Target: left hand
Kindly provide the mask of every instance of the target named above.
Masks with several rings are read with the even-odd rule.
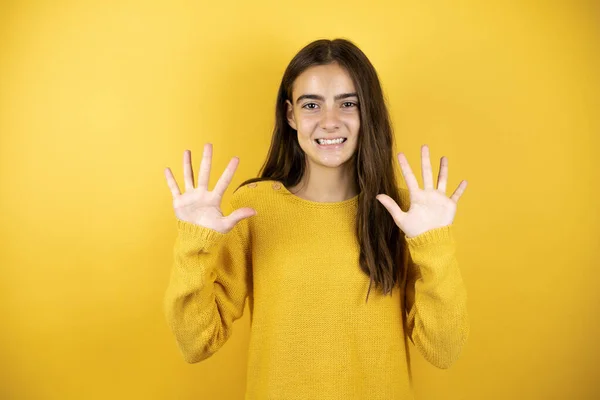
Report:
[[[421,148],[421,163],[424,188],[420,189],[417,180],[412,171],[404,154],[398,153],[398,160],[410,194],[410,209],[406,212],[402,211],[396,202],[390,197],[384,194],[379,194],[375,196],[391,215],[399,228],[404,232],[406,237],[413,237],[430,230],[452,224],[456,212],[457,204],[467,185],[467,181],[463,180],[449,199],[446,195],[446,188],[448,172],[448,160],[445,156],[441,158],[440,170],[436,190],[433,185],[432,170],[429,155],[429,148],[425,144]]]

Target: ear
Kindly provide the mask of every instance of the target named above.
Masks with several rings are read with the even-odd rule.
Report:
[[[294,130],[297,130],[297,128],[293,111],[293,107],[290,101],[286,99],[286,106],[287,108],[286,115],[288,123]]]

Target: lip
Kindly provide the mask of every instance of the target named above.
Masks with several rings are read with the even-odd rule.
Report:
[[[340,149],[347,143],[348,139],[349,138],[345,138],[346,140],[341,143],[337,144],[326,145],[322,145],[317,142],[316,139],[313,141],[317,147],[318,148],[324,150],[335,150]]]
[[[330,138],[326,137],[320,137],[313,139],[316,140],[323,139],[328,140],[341,139],[339,138],[346,139],[348,138],[346,137],[341,136],[339,137],[334,137]]]

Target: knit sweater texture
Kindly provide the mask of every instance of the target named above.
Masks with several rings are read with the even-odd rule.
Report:
[[[414,237],[400,236],[405,247],[404,265],[409,269],[406,280],[385,296],[373,285],[366,303],[369,278],[359,267],[359,246],[355,231],[358,196],[341,202],[327,203],[310,201],[291,193],[282,183],[270,180],[243,185],[232,194],[229,208],[252,207],[258,214],[242,221],[226,234],[176,218],[177,235],[174,246],[174,260],[163,303],[166,319],[185,362],[195,363],[206,359],[220,349],[232,334],[233,322],[241,317],[248,299],[251,325],[247,367],[245,400],[340,399],[405,400],[414,398],[408,343],[409,339],[427,361],[438,368],[447,369],[458,360],[469,334],[466,290],[456,258],[456,246],[452,225],[430,230]],[[409,207],[409,191],[400,187],[400,208],[406,212]]]

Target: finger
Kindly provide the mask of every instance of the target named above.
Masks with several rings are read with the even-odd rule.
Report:
[[[207,142],[204,146],[203,154],[200,167],[198,182],[198,188],[200,189],[208,190],[212,158],[212,144]]]
[[[224,194],[230,183],[232,179],[238,164],[239,164],[239,157],[233,157],[219,179],[214,189],[215,193],[223,197]]]
[[[440,171],[438,177],[437,186],[437,190],[445,194],[446,192],[447,181],[448,175],[448,161],[447,157],[443,156],[441,159],[440,164]]]
[[[397,225],[403,220],[405,213],[392,198],[387,195],[383,194],[376,195],[376,199],[385,207],[395,221]]]
[[[465,180],[463,180],[459,185],[455,191],[450,198],[456,203],[462,195],[464,192],[467,186],[467,181]]]
[[[409,165],[405,155],[403,153],[399,153],[397,157],[405,180],[408,188],[410,192],[417,191],[419,188],[418,182],[411,169]]]
[[[175,180],[171,170],[170,171],[170,167],[165,169],[165,174],[168,186],[170,189],[173,198],[180,195],[181,194],[178,185]]]
[[[185,149],[183,159],[183,165],[184,177],[185,189],[186,191],[194,189],[194,179],[191,164],[191,151]]]
[[[424,191],[429,189],[433,190],[434,188],[433,184],[432,169],[430,160],[429,149],[427,145],[423,145],[421,148],[421,167],[422,173],[423,185]]]
[[[246,218],[252,217],[253,216],[257,214],[256,210],[255,210],[251,208],[245,207],[236,210],[226,217],[227,222],[229,223],[230,228],[233,228],[237,223]]]

